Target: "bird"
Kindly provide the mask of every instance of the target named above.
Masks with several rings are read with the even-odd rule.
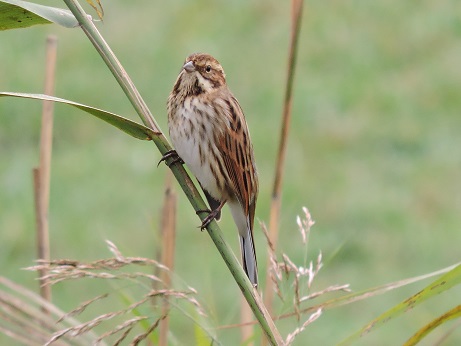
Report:
[[[253,286],[257,288],[258,282],[257,263],[253,233],[255,211],[258,192],[258,177],[250,134],[242,108],[228,87],[225,73],[220,63],[211,54],[195,53],[187,56],[167,101],[168,125],[169,133],[174,149],[163,156],[162,160],[174,155],[176,160],[186,164],[197,179],[210,205],[209,215],[202,221],[201,229],[205,229],[213,219],[220,220],[222,206],[228,205],[238,230],[243,268]]]

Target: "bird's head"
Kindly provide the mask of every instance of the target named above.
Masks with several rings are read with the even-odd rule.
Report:
[[[213,57],[211,55],[199,53],[195,53],[187,57],[181,71],[180,76],[182,85],[190,90],[193,94],[197,95],[203,93],[209,93],[226,84],[225,75],[223,68],[217,60]]]

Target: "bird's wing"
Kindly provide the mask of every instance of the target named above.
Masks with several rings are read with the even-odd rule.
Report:
[[[228,128],[220,135],[218,147],[230,180],[228,188],[233,192],[243,208],[246,216],[248,215],[251,229],[253,229],[253,225],[258,186],[257,175],[254,161],[253,150],[248,129],[243,112],[236,98],[232,96],[225,100],[224,113],[226,115]]]

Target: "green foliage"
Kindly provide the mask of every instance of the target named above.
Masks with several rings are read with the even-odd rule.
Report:
[[[428,324],[422,328],[409,339],[403,346],[411,346],[415,345],[421,341],[427,334],[431,332],[436,328],[445,323],[453,319],[461,317],[461,306],[460,304],[432,321]],[[448,336],[450,334],[449,332],[444,335]],[[452,331],[455,329],[451,327]]]
[[[338,345],[349,345],[361,337],[365,338],[367,334],[375,331],[376,329],[381,327],[393,319],[414,308],[428,299],[432,298],[437,295],[446,291],[461,283],[461,265],[459,265],[414,295],[387,311],[369,323],[361,329],[343,341]],[[440,322],[448,321],[448,319],[445,319]],[[450,315],[451,318],[456,317]]]
[[[85,105],[51,96],[46,95],[17,93],[0,92],[0,97],[5,96],[24,98],[63,103],[75,107],[96,117],[112,125],[135,138],[143,140],[151,140],[156,134],[154,131],[142,125],[117,115],[116,114]]]
[[[76,27],[78,23],[74,16],[67,10],[45,6],[29,2],[18,0],[2,0],[0,3],[0,30],[4,30],[22,28],[28,27],[40,24],[46,24],[55,23],[69,28]]]

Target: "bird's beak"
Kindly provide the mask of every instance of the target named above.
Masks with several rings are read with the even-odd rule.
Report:
[[[187,72],[191,72],[195,71],[195,67],[192,61],[191,61],[187,62],[187,63],[183,65],[183,69],[187,71]]]

